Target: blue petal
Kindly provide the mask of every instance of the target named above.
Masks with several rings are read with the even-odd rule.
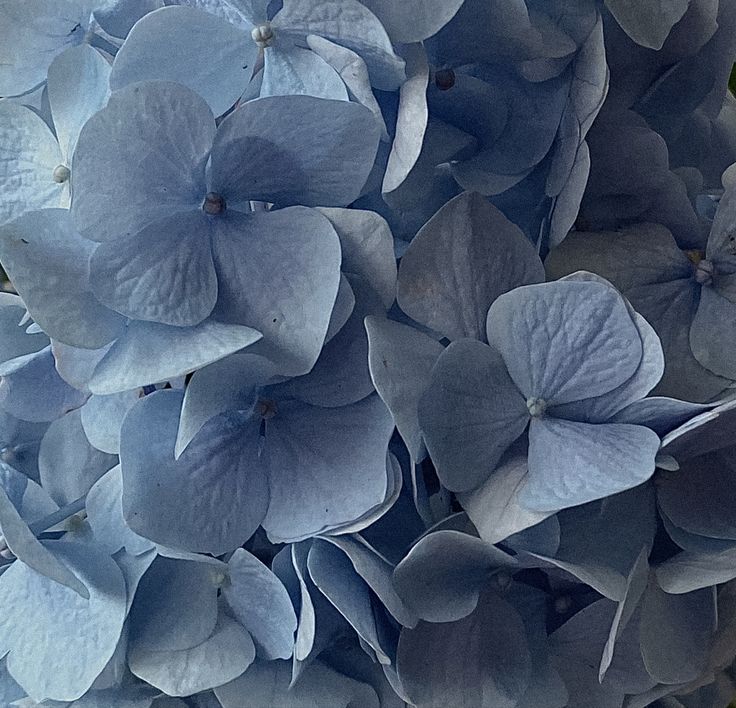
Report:
[[[129,391],[103,396],[92,395],[81,409],[81,421],[86,436],[90,443],[97,449],[110,454],[119,454],[120,430],[123,419],[129,410],[139,397],[139,391]]]
[[[48,337],[44,334],[27,334],[25,327],[20,324],[25,315],[25,305],[19,296],[8,293],[0,293],[0,331],[2,335],[0,339],[0,363],[6,363],[16,358],[35,353],[44,348],[48,345]]]
[[[312,368],[322,347],[339,286],[340,251],[338,238],[327,219],[314,210],[295,207],[271,212],[246,214],[233,213],[218,223],[213,235],[213,250],[219,285],[219,297],[213,316],[221,321],[247,325],[263,333],[263,340],[256,350],[278,365],[280,373],[294,375],[305,373]]]
[[[402,43],[419,42],[432,36],[451,20],[462,4],[462,0],[408,0],[397,4],[391,0],[364,0],[364,4],[379,18],[394,43]]]
[[[100,304],[91,292],[88,262],[94,248],[93,244],[79,236],[66,209],[45,209],[27,213],[0,229],[0,256],[5,270],[35,321],[50,337],[74,346],[96,349],[111,341],[124,327],[124,318]]]
[[[97,394],[109,394],[133,389],[142,386],[171,380],[219,360],[258,341],[262,335],[250,327],[221,323],[209,319],[194,327],[182,328],[137,321],[130,322],[125,331],[114,343],[97,365],[89,382],[90,391]]]
[[[584,503],[629,489],[645,482],[654,472],[656,455],[660,445],[659,437],[651,430],[642,426],[623,424],[607,424],[595,425],[550,418],[532,419],[529,434],[529,476],[520,497],[522,505],[536,511],[552,511]]]
[[[186,696],[219,686],[235,679],[247,669],[255,658],[255,648],[249,635],[236,621],[221,615],[213,632],[204,642],[190,649],[179,651],[155,651],[133,648],[128,657],[130,670],[135,675],[171,696]]]
[[[123,628],[126,610],[125,581],[114,560],[93,546],[56,541],[46,543],[49,550],[78,574],[89,590],[90,598],[86,601],[72,590],[38,574],[21,562],[15,562],[0,578],[0,587],[4,600],[4,611],[0,619],[0,655],[9,652],[7,668],[15,680],[35,699],[75,700],[85,693],[113,655]],[[53,664],[55,671],[48,671]]]
[[[602,283],[566,281],[546,284],[525,286],[500,296],[489,309],[487,324],[488,341],[501,353],[512,378],[526,397],[540,398],[549,403],[560,404],[607,393],[629,379],[639,367],[643,354],[641,339],[623,298],[609,286]]]
[[[307,95],[322,98],[346,101],[350,99],[344,83],[335,69],[316,53],[308,49],[304,49],[293,44],[286,38],[264,49],[264,68],[260,96],[297,95]]]
[[[525,401],[512,381],[500,357],[491,347],[471,340],[459,340],[454,342],[441,354],[433,368],[431,384],[419,401],[419,422],[428,449],[443,485],[452,491],[467,491],[480,485],[491,473],[508,447],[522,434],[529,420],[529,415]]]
[[[127,317],[181,327],[197,325],[211,313],[217,299],[217,279],[211,251],[210,236],[212,225],[208,216],[200,210],[178,213],[161,219],[145,227],[132,238],[120,239],[100,244],[91,255],[89,280],[91,289],[100,302]]]
[[[206,193],[204,171],[215,130],[214,118],[207,104],[193,92],[181,85],[164,82],[143,82],[120,90],[111,97],[106,108],[92,116],[81,131],[72,163],[72,189],[75,195],[72,205],[72,216],[82,236],[97,241],[108,241],[132,236],[159,218],[201,206]]]
[[[300,204],[308,206],[343,206],[352,202],[359,196],[372,167],[378,146],[380,129],[372,113],[361,105],[344,101],[333,101],[307,96],[272,96],[247,102],[225,119],[218,130],[212,153],[212,190],[237,200],[263,200],[281,206]]]
[[[161,8],[144,16],[131,30],[125,42],[116,56],[110,81],[114,91],[137,82],[151,80],[163,80],[182,84],[204,98],[216,116],[222,115],[235,104],[245,90],[252,75],[259,49],[245,31],[220,18],[194,7],[171,6]]]
[[[674,25],[682,18],[690,4],[689,0],[654,0],[650,2],[641,4],[634,4],[621,0],[606,0],[606,6],[627,34],[637,43],[647,48],[657,50],[661,49]]]
[[[339,408],[320,408],[295,402],[280,404],[277,415],[267,422],[265,457],[271,490],[271,502],[263,526],[272,542],[300,540],[357,519],[384,500],[387,488],[386,456],[393,425],[390,415],[378,396],[373,395],[353,405]]]
[[[223,594],[235,617],[251,634],[259,657],[270,660],[291,658],[294,645],[294,634],[297,628],[297,620],[294,608],[285,587],[271,570],[241,547],[236,550],[228,562],[228,571],[230,582],[223,588]]]
[[[477,193],[463,193],[441,208],[419,232],[402,259],[399,271],[398,304],[410,317],[452,339],[468,337],[485,342],[487,310],[500,295],[519,286],[544,281],[543,266],[533,247],[519,229],[504,217],[502,213]]]
[[[248,422],[243,415],[219,416],[206,423],[178,460],[174,460],[174,449],[183,394],[175,391],[158,391],[140,400],[127,415],[122,427],[120,456],[123,478],[123,510],[126,521],[133,531],[156,542],[187,550],[220,554],[237,548],[251,536],[265,515],[268,498],[268,483],[264,472],[258,461],[259,421]]]

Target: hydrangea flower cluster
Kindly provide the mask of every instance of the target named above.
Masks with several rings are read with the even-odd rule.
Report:
[[[726,0],[0,0],[0,263],[8,279],[0,296],[0,707],[118,708],[725,708],[736,694],[736,104],[726,85],[736,54],[736,4]]]

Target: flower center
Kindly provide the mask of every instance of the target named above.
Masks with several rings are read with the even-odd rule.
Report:
[[[438,89],[443,91],[451,89],[455,84],[455,72],[451,69],[440,69],[435,72],[434,79],[435,84]]]
[[[532,417],[539,417],[543,416],[547,408],[547,404],[545,400],[538,398],[528,398],[526,403],[529,413]]]
[[[71,173],[70,169],[66,165],[60,164],[53,171],[52,176],[54,182],[61,184],[66,182],[69,180]]]
[[[261,418],[268,420],[274,417],[278,411],[278,407],[276,401],[269,399],[259,399],[256,405],[256,411]]]
[[[705,259],[701,259],[695,264],[694,273],[694,277],[697,283],[706,286],[712,284],[714,273],[715,275],[715,267],[712,261]]]
[[[259,48],[265,48],[271,46],[274,38],[273,27],[267,22],[253,28],[251,35],[254,41]]]
[[[219,194],[215,192],[210,192],[206,194],[202,207],[204,212],[211,215],[217,215],[222,213],[226,208],[226,203],[224,198]]]

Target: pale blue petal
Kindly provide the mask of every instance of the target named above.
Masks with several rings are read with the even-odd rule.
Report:
[[[74,388],[89,394],[89,381],[95,368],[112,346],[106,345],[98,349],[83,349],[64,344],[58,341],[52,341],[51,346],[56,364],[56,368],[61,378]]]
[[[420,622],[415,629],[403,629],[399,640],[397,666],[399,678],[404,689],[413,703],[430,708],[465,705],[480,708],[513,708],[524,694],[530,679],[531,661],[524,625],[517,611],[501,597],[486,593],[473,613],[458,622],[439,624]]]
[[[499,296],[518,286],[542,282],[544,278],[543,266],[534,249],[519,228],[506,219],[499,210],[478,194],[464,193],[449,201],[419,232],[402,258],[399,271],[398,302],[403,311],[418,322],[452,339],[468,337],[485,342],[487,310]]]
[[[690,4],[689,0],[654,0],[644,3],[632,3],[625,0],[606,0],[606,6],[626,33],[637,43],[647,48],[657,50],[661,49],[674,25],[682,18]]]
[[[225,324],[208,319],[195,327],[181,328],[146,322],[131,322],[98,364],[89,382],[90,391],[97,394],[109,394],[133,389],[142,386],[171,380],[219,360],[258,341],[262,335],[252,328],[238,325]]]
[[[223,708],[262,708],[266,706],[277,706],[281,708],[358,708],[379,708],[378,697],[371,687],[335,671],[319,661],[312,663],[304,672],[295,685],[291,686],[291,665],[284,661],[256,661],[248,671],[234,681],[214,690]]]
[[[91,488],[87,495],[85,506],[89,523],[92,528],[96,541],[110,553],[115,553],[124,547],[130,555],[143,555],[154,547],[153,542],[143,538],[130,529],[124,519],[122,505],[122,493],[123,489],[121,467],[117,465],[102,476]]]
[[[89,279],[91,290],[101,303],[127,317],[181,327],[197,325],[211,313],[217,299],[217,280],[210,243],[210,235],[213,228],[210,218],[201,210],[178,213],[165,217],[145,227],[132,238],[118,239],[98,245],[91,256]]]
[[[123,419],[129,410],[139,397],[139,391],[128,391],[104,396],[92,395],[81,409],[81,421],[86,436],[90,443],[97,449],[110,454],[119,454],[120,430]]]
[[[9,101],[1,101],[0,106],[0,146],[3,156],[0,166],[0,187],[4,197],[0,205],[0,223],[5,223],[28,211],[49,207],[64,206],[66,185],[54,182],[53,173],[56,167],[64,162],[58,143],[46,124],[37,114],[28,108]]]
[[[268,484],[263,467],[258,461],[259,421],[247,421],[247,416],[236,414],[219,416],[207,422],[177,461],[173,457],[183,394],[175,391],[158,391],[144,398],[130,410],[122,426],[120,455],[123,480],[123,511],[126,521],[133,531],[156,542],[186,550],[217,554],[233,550],[249,539],[265,515],[268,502]]]
[[[350,317],[355,306],[355,295],[345,274],[341,272],[337,295],[332,310],[330,320],[325,338],[325,343],[329,342],[342,328]]]
[[[105,106],[109,97],[110,89],[110,66],[100,53],[86,43],[66,50],[53,61],[48,72],[48,98],[64,165],[71,166],[71,161],[81,129],[90,117]]]
[[[34,354],[28,355],[18,368],[0,378],[0,408],[20,419],[32,422],[46,422],[54,420],[69,411],[80,407],[86,399],[86,395],[68,385],[57,373],[51,348],[48,347]]]
[[[528,477],[528,467],[526,454],[513,446],[486,481],[474,491],[458,494],[458,500],[477,530],[481,538],[488,543],[495,544],[514,534],[540,523],[552,513],[529,510],[521,504],[519,497]]]
[[[562,420],[549,417],[532,420],[529,433],[529,475],[520,496],[521,504],[535,511],[552,511],[581,504],[629,489],[645,482],[654,473],[656,456],[660,443],[659,437],[650,429],[642,426],[625,424],[589,424]]]
[[[428,109],[426,95],[430,72],[426,52],[421,44],[414,44],[405,48],[407,78],[400,88],[398,109],[393,140],[381,188],[383,192],[392,192],[402,184],[416,163],[421,153],[428,117]]]
[[[218,614],[218,571],[207,564],[158,557],[146,572],[138,586],[130,614],[130,651],[177,651],[191,649],[207,640],[214,630]]]
[[[165,0],[108,0],[100,6],[94,9],[94,17],[103,30],[114,37],[123,38],[127,36],[134,24],[146,14],[164,6]]]
[[[206,193],[204,171],[215,130],[213,114],[202,98],[183,86],[166,82],[144,82],[119,90],[111,97],[106,108],[94,115],[85,125],[80,134],[72,165],[73,219],[82,236],[97,241],[107,241],[134,236],[143,228],[162,217],[201,206]]]
[[[419,42],[432,36],[451,20],[462,4],[463,0],[405,0],[401,3],[397,3],[390,0],[364,0],[364,4],[379,18],[394,43],[400,43]]]
[[[124,318],[103,306],[91,292],[89,280],[89,260],[95,245],[81,237],[74,227],[68,211],[64,209],[45,209],[27,213],[0,229],[0,259],[5,270],[34,320],[50,337],[73,346],[97,349],[111,341],[124,327]]]
[[[248,214],[232,213],[218,223],[213,233],[213,250],[219,285],[219,297],[213,316],[221,321],[250,326],[263,333],[263,341],[258,345],[257,352],[274,361],[282,374],[293,375],[304,374],[312,368],[322,347],[337,294],[340,278],[340,248],[337,236],[329,221],[316,211],[300,207]]]
[[[45,543],[49,550],[78,574],[89,589],[90,597],[86,601],[72,590],[38,574],[22,562],[15,562],[0,577],[0,588],[3,598],[4,611],[0,617],[0,655],[9,652],[7,668],[15,680],[35,699],[75,700],[85,693],[113,655],[123,628],[126,609],[125,581],[114,560],[91,545],[57,541]]]
[[[21,323],[26,313],[25,304],[17,295],[2,292],[0,296],[0,331],[2,335],[0,339],[0,362],[4,364],[16,358],[37,352],[45,348],[48,344],[48,337],[43,333],[27,334],[26,329]]]
[[[249,635],[237,622],[221,615],[212,635],[202,643],[188,650],[159,652],[133,648],[128,657],[129,666],[132,673],[171,696],[186,696],[222,685],[238,677],[248,668],[255,658],[255,648]]]
[[[690,344],[693,354],[700,364],[713,373],[731,379],[736,379],[736,365],[734,361],[732,346],[733,337],[736,332],[736,303],[730,301],[718,293],[714,287],[701,287],[700,300],[690,330]]]
[[[0,46],[0,96],[17,96],[30,90],[45,81],[48,68],[55,56],[62,52],[65,48],[82,42],[89,18],[87,5],[82,2],[71,2],[60,4],[54,0],[8,0],[0,10],[0,25],[3,31]]]
[[[264,62],[263,79],[259,96],[300,95],[307,95],[321,98],[346,101],[350,99],[345,85],[337,71],[315,52],[297,46],[291,43],[287,37],[264,49]]]
[[[271,489],[271,502],[263,526],[272,542],[300,540],[353,521],[384,501],[387,489],[386,457],[393,424],[390,414],[378,396],[374,395],[352,405],[339,408],[320,408],[294,402],[279,405],[278,414],[267,422],[265,458]]]
[[[512,381],[500,356],[490,346],[470,340],[455,341],[441,354],[433,368],[430,386],[419,400],[419,421],[429,453],[437,469],[437,473],[444,486],[453,491],[468,491],[478,486],[487,479],[508,447],[522,434],[529,420],[529,414],[524,399]]]
[[[193,374],[185,390],[177,437],[175,452],[177,459],[206,422],[215,416],[230,410],[239,410],[250,411],[257,402],[258,389],[276,373],[274,365],[262,357],[245,352],[240,352],[201,369]]]
[[[342,255],[341,267],[343,271],[363,277],[382,299],[383,304],[387,309],[394,302],[396,291],[397,268],[391,231],[385,219],[375,212],[357,209],[329,208],[318,208],[320,212],[329,219],[340,240]]]
[[[394,53],[389,37],[378,19],[363,5],[355,0],[284,0],[283,7],[275,16],[273,22],[275,29],[301,36],[311,34],[320,35],[347,47],[359,54],[367,64],[373,85],[381,90],[396,90],[404,79],[404,61]]]
[[[173,5],[156,10],[144,16],[132,29],[115,59],[110,80],[112,89],[116,91],[136,82],[152,80],[163,80],[182,84],[205,99],[216,116],[222,115],[235,104],[245,90],[252,75],[259,49],[248,34],[225,20],[197,8]]]
[[[641,338],[624,301],[610,286],[595,282],[564,281],[523,287],[500,296],[488,311],[487,330],[489,341],[501,354],[512,378],[525,396],[542,399],[548,403],[561,404],[607,393],[631,378],[639,366],[642,358]]]
[[[648,397],[629,405],[611,418],[611,422],[628,423],[647,426],[662,436],[701,413],[713,409],[712,405],[692,403],[675,399],[663,397]]]
[[[454,622],[470,615],[478,604],[480,595],[488,586],[489,579],[494,572],[503,569],[514,569],[517,564],[513,557],[490,544],[474,536],[451,530],[441,530],[429,534],[422,538],[396,567],[394,573],[394,584],[399,595],[413,612],[424,621],[441,623]]]
[[[212,153],[212,190],[237,200],[263,200],[281,206],[300,204],[308,206],[345,206],[359,197],[373,164],[380,138],[380,129],[371,111],[358,104],[344,101],[333,101],[307,96],[272,96],[247,102],[225,119],[218,130]]]
[[[223,594],[236,619],[248,630],[255,644],[258,656],[264,659],[287,659],[292,656],[297,626],[296,614],[287,590],[275,574],[255,557],[240,547],[234,553],[228,562],[229,583],[223,587]]]

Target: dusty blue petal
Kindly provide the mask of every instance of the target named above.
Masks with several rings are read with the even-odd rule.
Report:
[[[48,337],[43,333],[31,334],[26,334],[26,327],[20,323],[25,315],[25,307],[21,298],[16,295],[8,293],[0,293],[0,330],[3,334],[0,338],[0,362],[4,364],[16,358],[37,352],[48,346]]]
[[[68,192],[65,185],[54,181],[53,174],[56,167],[63,163],[62,153],[56,140],[46,124],[36,113],[25,107],[9,101],[3,101],[0,105],[0,147],[4,157],[0,165],[0,187],[4,196],[0,208],[0,223],[5,223],[28,211],[49,207],[65,206],[68,202]]]
[[[642,602],[642,613],[640,634],[642,655],[648,672],[657,682],[670,684],[687,683],[696,679],[705,668],[716,625],[716,615],[715,588],[707,588],[689,593],[677,595],[664,592],[654,580],[650,580]]]
[[[279,404],[277,414],[266,423],[265,463],[269,471],[271,502],[263,526],[272,542],[299,540],[356,520],[384,500],[387,488],[386,457],[393,424],[390,414],[378,396],[374,395],[352,405],[339,408],[320,408],[295,402]]]
[[[122,421],[128,411],[139,398],[139,391],[128,391],[104,396],[92,395],[81,409],[81,421],[86,436],[90,443],[97,449],[110,454],[118,454]]]
[[[404,78],[404,61],[394,53],[389,37],[379,20],[364,6],[355,0],[285,0],[282,8],[273,19],[275,28],[298,36],[310,34],[319,35],[352,49],[366,61],[374,87],[384,90],[396,90]]]
[[[395,300],[397,271],[393,239],[389,226],[385,219],[375,212],[357,209],[331,208],[319,208],[318,211],[328,218],[339,237],[342,253],[341,269],[345,272],[362,276],[381,298],[385,307],[390,307]]]
[[[219,360],[254,343],[261,338],[261,334],[250,327],[220,323],[210,319],[194,327],[182,328],[138,321],[132,321],[96,366],[89,382],[90,391],[97,394],[109,394],[133,389],[142,386],[171,380]]]
[[[75,195],[72,206],[72,215],[81,235],[95,241],[109,241],[133,236],[146,226],[162,217],[201,206],[206,192],[204,170],[215,130],[213,114],[204,100],[182,85],[165,82],[143,82],[117,91],[110,99],[106,108],[94,115],[85,125],[80,134],[72,165],[72,188]]]
[[[637,4],[631,3],[624,0],[606,0],[606,5],[626,33],[636,42],[645,47],[656,50],[661,49],[673,26],[680,20],[687,10],[690,3],[686,0],[654,0],[650,2]]]
[[[203,368],[193,374],[185,390],[184,398],[177,436],[175,452],[177,458],[206,422],[216,415],[232,410],[250,411],[257,402],[258,389],[270,379],[275,372],[275,367],[267,359],[245,352],[241,352]]]
[[[219,297],[213,316],[221,321],[250,326],[263,333],[263,340],[258,347],[258,352],[274,361],[282,374],[293,375],[304,374],[312,368],[323,345],[340,280],[340,248],[337,236],[329,221],[315,210],[298,206],[277,211],[247,214],[232,213],[218,223],[213,231],[213,250],[219,285]]]
[[[530,680],[531,662],[526,634],[521,618],[514,608],[499,596],[488,594],[481,599],[474,613],[457,622],[440,624],[420,622],[415,629],[403,629],[399,643],[397,667],[401,684],[413,703],[432,708],[454,705],[471,705],[480,708],[513,708],[524,693]]]
[[[245,671],[255,658],[255,648],[249,635],[236,621],[221,615],[213,632],[204,642],[188,650],[176,651],[150,651],[133,647],[128,657],[129,666],[132,673],[171,696],[185,696],[219,686],[235,679]]]
[[[4,600],[4,611],[0,619],[0,655],[10,651],[6,666],[14,679],[35,699],[74,700],[86,692],[112,656],[123,628],[126,609],[125,583],[122,574],[113,560],[104,553],[90,545],[57,541],[45,543],[49,550],[78,574],[89,590],[90,598],[86,601],[72,590],[38,574],[22,562],[15,562],[0,578],[0,586]]]
[[[423,333],[406,325],[380,317],[367,317],[365,323],[369,345],[369,367],[374,386],[391,412],[397,427],[415,462],[424,456],[422,435],[419,424],[418,411],[419,399],[431,382],[431,370],[443,350],[442,344]]]
[[[411,0],[400,3],[395,3],[390,0],[365,0],[364,4],[379,18],[386,29],[393,42],[402,43],[419,42],[432,36],[451,20],[462,4],[462,0]]]
[[[66,50],[53,61],[48,72],[48,98],[61,153],[64,158],[64,164],[70,167],[79,134],[85,122],[106,104],[110,94],[110,66],[100,53],[86,43]]]
[[[419,423],[428,449],[443,485],[452,491],[467,491],[480,485],[493,471],[505,451],[523,432],[529,420],[529,414],[524,400],[509,376],[501,358],[489,346],[470,340],[460,340],[451,344],[439,357],[433,368],[430,386],[419,400]]]
[[[319,661],[311,664],[295,684],[290,687],[291,665],[284,661],[256,661],[245,674],[233,681],[214,690],[223,708],[254,708],[264,706],[278,706],[282,708],[305,708],[309,706],[323,706],[333,708],[348,708],[352,706],[363,708],[379,708],[378,697],[369,685],[361,683],[335,671]]]
[[[101,304],[92,293],[89,281],[89,260],[95,245],[79,236],[66,209],[45,209],[28,213],[0,228],[0,261],[35,321],[50,337],[74,346],[96,349],[111,341],[124,327],[124,318]]]
[[[337,72],[326,61],[313,51],[299,47],[291,43],[287,37],[265,49],[263,77],[260,94],[261,97],[283,95],[306,95],[328,99],[347,101],[349,97],[344,83]]]
[[[135,532],[156,542],[187,550],[220,554],[238,547],[250,537],[263,519],[268,501],[268,484],[262,467],[258,462],[258,421],[247,423],[244,415],[219,416],[206,423],[178,460],[174,460],[174,449],[183,394],[176,391],[159,391],[143,398],[127,415],[122,427],[120,456],[123,478],[123,510],[126,521]]]
[[[669,593],[682,594],[709,587],[729,581],[736,577],[736,550],[729,549],[718,553],[700,553],[685,551],[675,556],[656,568],[657,581],[662,589]]]
[[[183,327],[197,325],[213,311],[218,294],[217,280],[210,243],[211,222],[201,209],[167,216],[145,227],[136,236],[100,244],[91,255],[89,279],[92,292],[104,305],[129,318]]]
[[[68,411],[76,409],[84,403],[86,395],[70,386],[62,380],[56,370],[53,356],[49,347],[28,356],[16,370],[3,376],[0,380],[0,408],[20,419],[32,422],[46,422],[54,420]]]
[[[633,403],[617,413],[610,422],[630,423],[649,427],[662,436],[701,413],[713,409],[710,405],[692,403],[664,397],[649,397]]]
[[[273,96],[247,102],[223,121],[216,135],[212,156],[212,189],[236,200],[263,200],[282,206],[298,204],[309,206],[345,206],[358,197],[372,167],[378,146],[380,129],[372,113],[361,105],[345,101],[335,101],[307,96]]]
[[[440,530],[423,537],[397,566],[394,572],[394,581],[398,594],[420,619],[430,622],[454,622],[470,615],[478,604],[480,594],[487,586],[490,577],[494,571],[516,567],[516,563],[513,557],[490,544],[474,536],[450,530]]]
[[[641,338],[624,301],[610,286],[595,282],[563,281],[522,287],[500,296],[489,309],[487,324],[488,341],[501,353],[512,378],[525,396],[542,399],[548,403],[560,404],[607,393],[629,379],[638,368],[642,358]]]
[[[477,529],[481,538],[491,544],[500,542],[510,536],[539,523],[549,516],[551,512],[542,512],[529,510],[521,504],[519,497],[528,476],[528,467],[526,455],[515,446],[510,449],[493,472],[483,484],[475,490],[458,495],[458,500]]]
[[[222,115],[238,100],[245,90],[252,75],[259,49],[248,34],[225,20],[197,8],[177,5],[159,9],[146,15],[133,27],[115,59],[110,82],[115,91],[136,82],[151,80],[163,80],[182,84],[204,98],[216,116]]]
[[[551,511],[581,504],[629,489],[643,483],[654,473],[656,455],[661,441],[655,432],[643,426],[624,424],[607,424],[595,425],[550,418],[533,419],[529,433],[529,476],[520,497],[522,505],[537,511]]]
[[[350,276],[349,280],[356,297],[355,307],[348,320],[340,330],[324,347],[317,361],[309,373],[282,384],[280,391],[301,401],[319,406],[332,407],[347,405],[357,402],[375,391],[368,367],[368,341],[364,325],[365,317],[385,314],[385,309],[374,290],[359,276]]]
[[[297,626],[297,620],[293,606],[285,587],[270,569],[242,548],[236,550],[228,562],[228,573],[230,581],[224,587],[223,594],[236,618],[249,632],[256,646],[257,654],[264,659],[287,659],[291,657],[294,645],[294,636]]]
[[[730,446],[733,442],[732,431],[733,420],[736,415],[736,400],[731,400],[716,406],[710,410],[694,417],[689,421],[664,436],[662,442],[662,451],[673,456],[679,461],[683,461],[716,450]]]
[[[126,37],[134,24],[146,14],[163,6],[165,0],[110,0],[98,8],[94,8],[94,15],[95,19],[105,32],[115,37],[122,38]]]
[[[115,553],[124,547],[131,555],[141,555],[152,549],[155,544],[135,533],[129,528],[124,519],[122,505],[122,478],[121,467],[117,465],[102,476],[90,489],[87,495],[85,506],[88,520],[97,542],[110,553]]]
[[[211,635],[217,621],[218,571],[207,564],[158,557],[144,575],[138,586],[130,617],[130,642],[132,651],[176,651],[190,649],[202,643]]]
[[[713,287],[703,287],[700,292],[700,301],[690,329],[690,344],[693,354],[700,364],[713,373],[732,379],[736,379],[736,366],[731,345],[736,328],[736,303],[732,302],[721,295]]]
[[[71,2],[60,5],[53,0],[13,0],[5,3],[0,11],[0,25],[3,29],[3,40],[0,52],[0,96],[13,96],[25,93],[44,81],[49,66],[54,58],[66,48],[82,42],[89,18],[89,6],[83,2]]]
[[[452,339],[467,337],[485,341],[488,309],[498,296],[518,286],[544,281],[543,267],[533,247],[519,229],[505,218],[503,214],[477,193],[464,193],[447,203],[419,232],[402,259],[399,271],[398,304],[412,318]]]
[[[116,457],[100,451],[91,446],[86,437],[82,423],[80,410],[75,410],[59,418],[51,423],[42,440],[39,452],[39,469],[43,486],[58,505],[64,506],[87,494],[90,488],[102,475],[116,464]]]

